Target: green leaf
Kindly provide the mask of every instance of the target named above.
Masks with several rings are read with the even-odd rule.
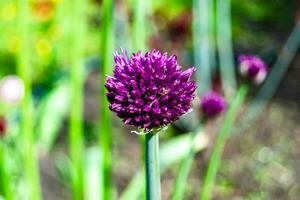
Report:
[[[103,170],[99,170],[102,165],[101,164],[101,149],[100,149],[96,147],[92,147],[92,148],[87,149],[85,155],[85,166],[84,171],[85,169],[84,177],[86,185],[85,186],[85,199],[88,200],[96,200],[101,199],[102,195],[102,190],[100,182],[102,175],[100,172]]]
[[[61,153],[62,154],[59,154],[57,158],[55,163],[56,169],[61,180],[63,184],[64,184],[70,188],[71,186],[70,187],[72,172],[72,164],[69,158],[65,155]]]
[[[39,107],[39,110],[37,114],[38,118],[37,126],[36,131],[38,135],[37,142],[39,146],[42,150],[47,152],[51,149],[59,131],[63,124],[63,122],[67,115],[69,111],[70,103],[70,87],[68,82],[64,81],[46,96],[48,97],[43,99]]]

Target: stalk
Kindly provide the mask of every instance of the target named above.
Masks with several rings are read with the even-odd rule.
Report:
[[[222,126],[219,134],[217,137],[216,141],[211,157],[209,161],[208,167],[204,180],[202,191],[200,195],[200,200],[207,200],[211,199],[212,195],[212,190],[214,185],[215,179],[220,163],[221,159],[221,155],[226,141],[233,127],[235,118],[240,107],[246,96],[248,90],[248,86],[246,85],[242,85],[239,90],[229,109],[229,110],[226,115]]]
[[[220,66],[222,84],[224,92],[227,97],[231,97],[235,94],[236,90],[236,81],[235,72],[234,59],[232,43],[231,20],[231,0],[217,0],[217,41],[219,54]]]
[[[13,200],[14,198],[14,197],[11,186],[11,181],[6,164],[7,162],[6,148],[5,144],[1,141],[0,140],[0,195],[2,191],[3,197],[7,200]],[[1,140],[1,137],[0,139]]]
[[[200,126],[198,129],[191,133],[190,138],[190,148],[189,150],[183,159],[179,168],[178,174],[177,174],[174,187],[172,194],[172,200],[182,200],[184,196],[185,188],[185,187],[187,183],[187,179],[192,166],[193,161],[196,151],[194,145],[195,140],[199,135],[201,132],[200,131],[202,127]]]
[[[217,46],[216,41],[216,18],[215,5],[215,1],[213,0],[208,0],[207,2],[208,16],[207,20],[208,28],[209,51],[210,69],[210,70],[213,76],[214,71],[216,71],[216,52],[217,54],[216,49]]]
[[[157,133],[151,132],[145,135],[145,156],[146,186],[146,200],[160,200],[161,198],[160,176],[159,161],[159,134]]]
[[[112,183],[111,179],[112,169],[112,140],[111,135],[112,131],[111,122],[111,117],[108,104],[105,93],[106,93],[104,86],[105,82],[105,76],[111,73],[112,60],[111,49],[113,49],[114,32],[113,29],[113,0],[103,0],[102,9],[102,18],[101,41],[101,48],[102,64],[100,68],[100,89],[101,87],[100,96],[100,131],[99,144],[101,149],[102,157],[101,167],[102,175],[101,182],[102,200],[111,200]]]
[[[147,9],[146,11],[147,5],[146,6],[147,2],[146,0],[132,0],[133,6],[134,19],[133,22],[133,42],[134,50],[145,50],[146,46],[146,19]]]
[[[133,37],[132,39],[134,51],[145,51],[147,47],[146,40],[146,33],[147,27],[146,29],[147,7],[147,1],[145,0],[132,0],[133,16],[133,28],[132,26],[133,33]],[[145,148],[144,143],[145,145],[145,137],[143,136],[139,136],[140,140],[141,158],[141,165],[143,170],[145,170],[144,162],[143,162],[145,158],[145,151],[144,153]],[[141,199],[145,199],[146,192],[144,191]],[[144,179],[145,181],[145,176]]]
[[[37,200],[41,199],[40,185],[39,178],[39,170],[36,153],[34,145],[33,127],[33,123],[31,89],[31,68],[33,68],[30,62],[30,56],[31,48],[30,50],[29,23],[29,1],[25,0],[18,0],[19,12],[19,17],[18,22],[20,37],[20,48],[18,52],[17,65],[17,69],[19,77],[24,81],[24,87],[25,91],[21,106],[21,129],[23,145],[23,152],[25,177],[27,185],[28,193],[28,198],[31,200]]]
[[[203,93],[211,88],[211,73],[210,50],[209,27],[209,0],[193,0],[193,48],[195,64],[198,68],[197,72],[197,76],[199,93]]]
[[[71,15],[70,24],[71,31],[70,40],[70,44],[72,51],[70,55],[71,73],[71,100],[72,98],[70,121],[69,144],[69,150],[71,159],[73,166],[72,186],[72,191],[73,199],[78,200],[84,199],[84,189],[83,166],[83,153],[84,149],[83,130],[83,118],[82,114],[83,110],[83,88],[84,78],[83,71],[84,65],[83,61],[84,53],[84,41],[83,43],[85,26],[84,23],[84,10],[85,4],[83,0],[75,0],[69,3]]]

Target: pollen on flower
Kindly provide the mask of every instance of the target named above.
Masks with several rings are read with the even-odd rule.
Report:
[[[190,79],[196,68],[193,67],[183,71],[181,67],[177,62],[177,58],[174,54],[169,57],[167,53],[163,53],[157,50],[153,50],[143,55],[141,52],[135,53],[129,58],[126,52],[121,49],[120,53],[114,53],[115,67],[113,76],[106,77],[107,98],[110,103],[110,110],[114,112],[122,119],[125,124],[135,126],[143,129],[147,131],[156,128],[160,128],[178,119],[185,113],[190,110],[192,101],[195,97],[196,83]]]

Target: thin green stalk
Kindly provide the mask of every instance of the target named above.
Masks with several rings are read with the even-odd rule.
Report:
[[[37,200],[41,199],[40,185],[39,178],[39,170],[36,153],[34,145],[33,127],[33,123],[31,89],[31,70],[33,67],[30,62],[30,56],[31,48],[30,50],[29,23],[29,1],[25,0],[18,0],[19,12],[19,17],[18,22],[20,37],[20,48],[18,52],[18,61],[17,66],[18,70],[18,74],[24,82],[25,93],[22,100],[21,111],[21,129],[24,153],[23,155],[24,161],[24,166],[25,176],[27,184],[28,194],[28,198],[31,200]]]
[[[151,133],[146,134],[145,139],[145,160],[146,180],[146,199],[149,200],[160,200],[161,198],[160,176],[159,161],[159,133],[149,132]]]
[[[147,31],[146,24],[146,19],[147,9],[146,11],[147,5],[146,7],[147,1],[145,0],[132,0],[133,10],[134,15],[133,26],[133,46],[135,51],[140,50],[145,50],[146,46],[146,29]]]
[[[133,35],[132,39],[134,51],[145,51],[147,47],[146,40],[146,34],[147,27],[146,29],[147,7],[147,2],[150,2],[146,0],[132,0],[133,16],[133,25],[132,27]],[[144,161],[145,154],[144,150],[145,138],[144,136],[140,136],[140,140],[141,158],[141,165],[143,170],[145,170]],[[142,199],[145,199],[146,192],[144,190]]]
[[[217,40],[219,56],[220,64],[221,77],[223,89],[225,91],[225,95],[230,98],[235,95],[236,89],[236,82],[235,71],[233,51],[232,43],[231,20],[231,0],[217,0]]]
[[[14,198],[14,197],[11,186],[11,180],[10,176],[8,172],[7,163],[7,157],[6,152],[7,152],[5,148],[7,148],[3,142],[1,141],[0,142],[0,195],[2,192],[3,197],[7,200],[13,200]],[[0,139],[1,140],[1,137]]]
[[[216,36],[216,19],[215,4],[215,0],[208,0],[207,4],[208,14],[207,22],[208,24],[208,31],[209,49],[209,54],[210,66],[210,70],[213,76],[214,71],[215,71],[217,66],[216,65]]]
[[[199,69],[197,71],[198,87],[200,94],[211,88],[211,69],[210,54],[209,19],[209,0],[193,0],[193,48],[195,64]]]
[[[110,112],[108,108],[108,103],[106,98],[104,85],[105,83],[105,76],[111,73],[112,69],[112,55],[111,51],[113,48],[114,33],[113,28],[113,0],[104,0],[102,6],[102,16],[101,39],[101,52],[102,64],[100,68],[101,72],[100,79],[100,85],[101,89],[100,94],[101,94],[100,99],[100,133],[99,142],[101,150],[102,156],[101,155],[102,160],[101,165],[102,175],[101,182],[102,200],[111,200],[112,184],[111,178],[112,170],[112,136],[111,117]]]
[[[82,114],[83,110],[83,85],[84,81],[83,77],[84,69],[83,71],[84,65],[83,61],[84,57],[84,34],[85,30],[84,11],[85,5],[84,1],[80,0],[75,0],[69,3],[71,13],[70,26],[72,34],[70,36],[70,44],[72,51],[70,55],[71,75],[71,96],[72,102],[71,106],[70,123],[69,144],[69,148],[71,160],[73,165],[72,188],[73,199],[78,200],[84,199],[83,159],[84,144],[83,135],[83,118]]]
[[[183,159],[179,168],[178,174],[177,174],[174,187],[173,188],[172,196],[172,200],[182,200],[184,196],[185,188],[187,181],[188,176],[192,166],[193,161],[196,151],[194,144],[195,140],[197,137],[201,132],[200,131],[202,127],[200,126],[195,131],[191,133],[190,138],[190,148],[189,150]]]
[[[226,141],[233,127],[235,118],[236,118],[239,109],[246,96],[248,90],[248,86],[246,85],[242,85],[239,90],[228,111],[225,117],[223,125],[221,127],[220,133],[218,134],[214,148],[210,159],[208,164],[208,168],[205,176],[202,191],[199,197],[200,200],[207,200],[211,199],[212,195],[213,186],[214,186],[215,179],[220,163],[221,159],[221,155]]]
[[[184,158],[187,153],[189,152],[190,148],[190,137],[189,132],[188,134],[184,134],[180,136],[177,136],[167,141],[167,142],[160,146],[159,150],[160,170],[160,174],[164,173],[170,166],[174,165]],[[124,191],[121,195],[119,199],[122,200],[140,200],[140,197],[145,185],[144,176],[144,171],[138,170]],[[197,142],[194,143],[194,147],[197,152],[204,150],[207,146],[208,142],[207,138],[202,135],[203,137],[196,140]]]

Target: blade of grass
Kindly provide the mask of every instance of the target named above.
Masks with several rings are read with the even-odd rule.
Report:
[[[177,162],[184,158],[184,157],[190,149],[190,135],[188,135],[192,133],[188,133],[181,136],[178,136],[161,145],[159,152],[160,156],[160,162],[159,160],[160,168],[160,172],[161,174],[168,168]],[[145,185],[144,176],[144,170],[139,170],[128,185],[128,186],[122,194],[119,200],[140,200],[141,195]],[[203,133],[195,138],[195,142],[193,146],[196,152],[202,150],[207,147],[208,143],[208,139]]]
[[[202,93],[211,88],[211,72],[210,53],[209,30],[209,0],[193,0],[193,48],[195,64],[198,68],[197,72],[198,88],[199,92]]]
[[[147,7],[147,1],[145,0],[132,0],[133,14],[134,18],[133,19],[133,36],[132,40],[133,42],[134,51],[145,51],[147,47],[146,40],[146,33],[147,27],[146,29]],[[144,162],[145,154],[145,136],[141,135],[139,138],[140,143],[141,155],[141,165],[143,170],[145,170]],[[146,191],[144,191],[143,198],[144,199],[146,199]],[[146,177],[144,177],[144,180],[146,180]]]
[[[211,199],[213,186],[214,186],[215,179],[221,159],[221,155],[226,141],[233,127],[235,118],[240,107],[246,96],[248,90],[248,86],[246,85],[242,85],[239,90],[229,109],[229,110],[226,115],[219,134],[218,135],[208,164],[208,168],[204,178],[204,182],[203,185],[202,190],[199,197],[200,200],[207,200]]]
[[[133,43],[134,51],[143,50],[145,50],[146,46],[146,30],[147,30],[146,26],[147,2],[148,1],[142,0],[132,0],[133,10],[134,17],[133,22]]]
[[[102,200],[111,200],[112,186],[111,176],[112,172],[112,154],[111,150],[112,146],[112,138],[111,116],[110,112],[108,108],[108,103],[106,98],[104,85],[105,83],[105,76],[111,73],[112,69],[112,52],[114,39],[113,22],[113,0],[103,0],[102,7],[102,16],[101,39],[101,48],[102,64],[100,68],[100,106],[100,132],[99,143],[102,155],[101,167],[102,173],[101,182]]]
[[[73,168],[72,179],[72,191],[73,199],[78,200],[84,199],[84,189],[83,166],[83,153],[84,149],[83,130],[83,104],[84,64],[83,60],[84,56],[84,49],[85,19],[85,1],[79,0],[75,0],[69,3],[71,13],[70,17],[70,27],[71,31],[70,40],[70,44],[72,51],[70,55],[71,77],[71,97],[72,101],[70,115],[69,150]]]
[[[221,77],[223,89],[227,98],[229,98],[235,95],[236,89],[236,81],[235,72],[234,59],[232,43],[231,22],[231,0],[217,0],[217,40],[219,56],[220,64]]]
[[[209,0],[208,0],[207,5],[208,3],[208,16],[207,21],[208,25],[209,49],[209,53],[210,67],[211,73],[213,76],[213,73],[216,69],[216,47],[216,26],[215,22],[216,22],[215,1]]]
[[[193,147],[194,142],[197,137],[201,132],[201,127],[202,126],[198,127],[196,131],[192,132],[190,135],[190,148],[187,152],[187,153],[184,157],[181,163],[178,171],[173,189],[172,196],[172,200],[179,200],[183,199],[187,180],[193,162],[194,156],[196,152],[194,148]]]
[[[54,143],[58,133],[63,124],[64,120],[68,113],[70,105],[70,82],[64,81],[61,83],[43,99],[39,106],[38,113],[37,115],[38,119],[36,131],[38,135],[37,141],[39,148],[44,152],[49,152],[51,149]]]
[[[20,40],[20,48],[18,52],[17,65],[17,70],[20,77],[24,82],[25,93],[23,98],[21,108],[21,124],[22,138],[24,149],[24,168],[29,198],[31,200],[38,200],[41,198],[39,176],[39,171],[36,152],[35,153],[33,130],[33,123],[31,89],[31,69],[33,68],[30,62],[30,56],[31,48],[30,50],[29,23],[29,1],[25,0],[18,0],[19,15],[18,24],[19,28]]]
[[[7,159],[6,150],[7,146],[3,143],[5,142],[0,141],[0,194],[2,193],[4,198],[7,200],[14,200],[15,198],[13,194],[10,175],[8,170],[7,167]],[[1,141],[1,137],[0,139]]]
[[[88,200],[97,200],[101,199],[101,197],[102,191],[99,190],[100,186],[100,179],[94,177],[101,177],[102,175],[100,170],[99,170],[101,166],[101,157],[100,159],[101,154],[101,150],[96,147],[92,147],[94,148],[90,148],[86,151],[85,158],[85,172],[86,170],[85,177],[86,186],[85,193],[85,199]]]

